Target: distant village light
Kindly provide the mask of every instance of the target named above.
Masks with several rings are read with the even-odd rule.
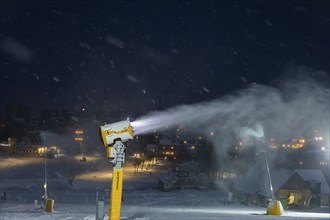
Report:
[[[76,129],[75,134],[84,134],[83,130],[77,130]]]

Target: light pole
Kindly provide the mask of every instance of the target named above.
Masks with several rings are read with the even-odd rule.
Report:
[[[45,146],[44,149],[44,168],[45,172],[44,176],[45,180],[44,187],[44,199],[46,202],[47,197],[48,199],[47,188],[47,163],[46,158],[47,150],[47,146]]]

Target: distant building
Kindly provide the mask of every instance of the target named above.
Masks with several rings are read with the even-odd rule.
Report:
[[[290,206],[295,208],[316,207],[320,207],[320,205],[329,205],[329,186],[323,174],[320,170],[310,169],[297,169],[293,170],[283,169],[271,169],[271,179],[275,198],[281,201],[284,207],[287,208]],[[240,178],[234,181],[235,195],[248,203],[251,203],[264,205],[267,199],[271,197],[270,187],[266,172],[260,170],[259,168],[255,167]]]

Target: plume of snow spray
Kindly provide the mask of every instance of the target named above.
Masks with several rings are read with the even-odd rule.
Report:
[[[132,122],[135,134],[142,134],[151,133],[155,130],[159,131],[169,129],[179,125],[185,126],[187,130],[200,134],[209,134],[210,131],[215,132],[213,136],[208,135],[211,141],[218,146],[224,146],[229,134],[240,135],[251,135],[257,137],[261,137],[266,136],[279,138],[280,142],[296,136],[302,135],[315,130],[322,130],[324,134],[329,134],[329,90],[327,87],[329,80],[328,76],[324,73],[318,72],[313,72],[302,67],[297,67],[289,70],[286,77],[276,83],[275,86],[253,85],[245,89],[212,101],[188,105],[181,105],[164,111],[156,112],[152,112]],[[268,133],[264,134],[263,129]],[[248,129],[254,126],[256,126],[252,129]]]
[[[244,127],[240,130],[240,132],[239,136],[243,139],[245,139],[251,136],[258,138],[262,138],[264,136],[264,132],[263,128],[261,124],[257,123],[258,124],[255,124],[254,128]]]
[[[266,139],[270,137],[275,137],[279,143],[286,141],[295,137],[302,137],[318,129],[329,141],[329,106],[330,95],[329,88],[329,77],[326,73],[311,71],[303,67],[295,67],[288,70],[284,77],[271,86],[257,85],[253,85],[245,89],[212,101],[188,105],[182,105],[163,111],[150,113],[132,122],[133,129],[135,130],[135,134],[142,134],[151,133],[155,130],[159,131],[169,129],[181,125],[193,133],[202,134],[211,141],[214,147],[215,153],[220,156],[232,145],[232,136],[239,137],[247,144],[251,140],[254,145],[259,138],[264,148]],[[269,182],[270,192],[273,198],[273,192],[269,168],[271,161],[267,159],[266,151],[264,153]],[[255,179],[260,178],[259,174],[251,169],[248,175]],[[209,135],[211,130],[214,135]]]

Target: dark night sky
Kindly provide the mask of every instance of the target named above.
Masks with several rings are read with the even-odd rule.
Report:
[[[288,65],[302,65],[312,69],[330,72],[330,1],[325,0],[295,1],[235,1],[225,0],[209,1],[205,0],[177,1],[158,0],[152,1],[67,1],[35,0],[29,1],[1,0],[0,53],[0,79],[1,107],[9,103],[26,105],[39,112],[42,108],[77,109],[84,107],[93,111],[109,109],[121,110],[124,112],[156,110],[161,96],[163,108],[185,103],[193,103],[213,99],[244,87],[253,82],[267,84],[281,75]]]

